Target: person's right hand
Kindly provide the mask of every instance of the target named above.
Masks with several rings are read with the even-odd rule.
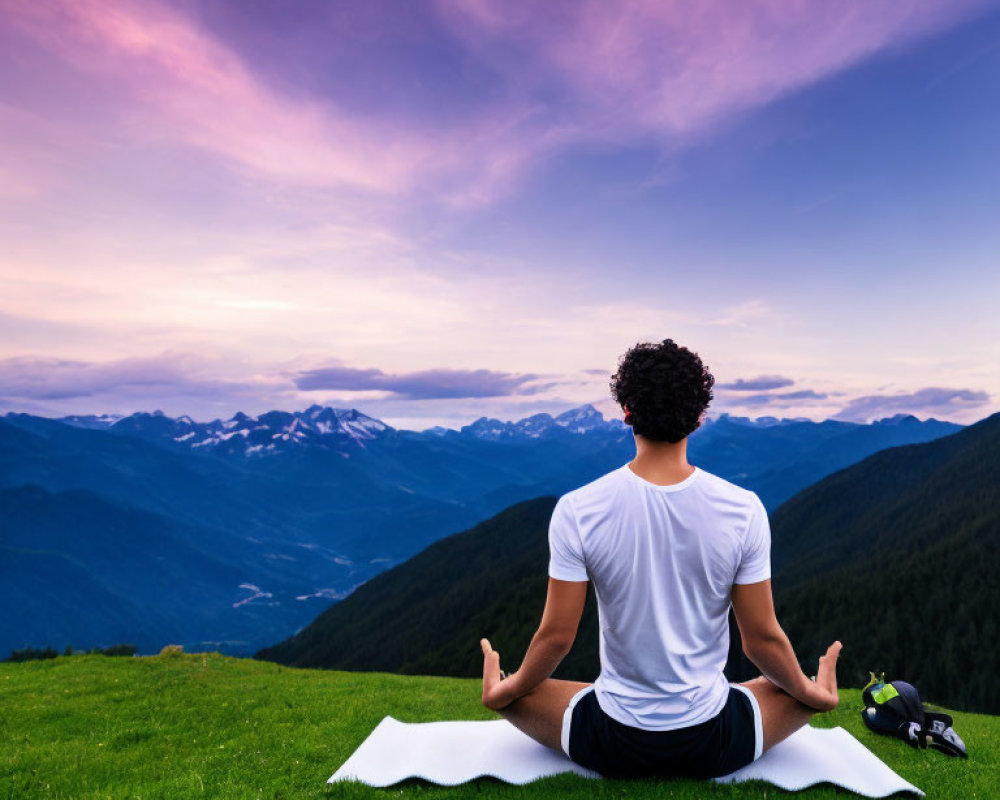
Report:
[[[519,697],[512,692],[515,682],[511,676],[505,676],[499,665],[499,654],[492,647],[487,638],[481,638],[480,643],[484,658],[482,702],[484,706],[493,710],[504,708],[514,702]]]
[[[842,646],[839,640],[831,644],[825,654],[819,658],[819,666],[814,680],[808,688],[807,697],[802,699],[803,703],[820,711],[829,711],[837,707],[839,700],[839,696],[837,688],[836,665]]]

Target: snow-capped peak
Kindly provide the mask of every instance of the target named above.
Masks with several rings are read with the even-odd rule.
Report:
[[[59,421],[76,427],[85,428],[101,429],[108,428],[120,420],[123,419],[124,415],[118,414],[107,414],[95,415],[92,414],[88,415],[71,415],[59,418]]]
[[[574,432],[582,433],[605,425],[604,416],[593,405],[588,403],[562,413],[555,418],[555,423]]]
[[[892,417],[888,417],[876,420],[874,424],[886,425],[893,426],[901,424],[908,424],[912,422],[919,422],[918,418],[912,414],[904,413],[900,412],[895,414]]]
[[[561,413],[554,418],[548,413],[538,413],[515,422],[505,421],[484,416],[479,418],[469,425],[462,427],[460,433],[481,439],[494,441],[518,438],[542,438],[550,435],[583,434],[597,430],[604,430],[619,433],[626,427],[618,420],[606,421],[600,411],[590,404],[585,404]]]

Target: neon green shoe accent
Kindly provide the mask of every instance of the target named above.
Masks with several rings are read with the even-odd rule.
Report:
[[[872,693],[872,696],[876,703],[882,704],[891,699],[899,696],[897,690],[891,684],[887,684],[880,689]]]

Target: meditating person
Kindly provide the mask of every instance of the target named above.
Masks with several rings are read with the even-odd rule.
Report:
[[[542,619],[518,670],[509,676],[502,674],[499,654],[484,637],[480,642],[484,657],[482,701],[529,736],[607,777],[685,776],[707,778],[734,773],[804,725],[815,712],[833,710],[838,704],[836,666],[842,643],[829,645],[812,680],[802,672],[792,647],[775,616],[770,579],[770,529],[766,511],[757,495],[687,462],[687,437],[701,425],[715,380],[696,354],[668,339],[658,344],[638,343],[621,358],[610,388],[635,436],[636,456],[632,461],[558,498],[549,527],[548,591]],[[595,588],[600,624],[600,672],[594,684],[550,678],[572,646],[591,580]],[[745,653],[763,675],[743,683],[730,683],[723,673],[729,650],[728,610],[732,605]]]

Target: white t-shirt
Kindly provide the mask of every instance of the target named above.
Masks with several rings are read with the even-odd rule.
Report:
[[[729,649],[728,615],[732,585],[760,582],[770,577],[770,530],[766,510],[756,494],[699,468],[680,483],[660,487],[640,477],[627,464],[561,496],[556,504],[549,527],[550,577],[566,581],[593,581],[599,611],[601,672],[595,682],[595,697],[606,714],[624,724],[648,730],[667,730],[693,725],[716,716],[726,702],[729,686],[723,672]]]

